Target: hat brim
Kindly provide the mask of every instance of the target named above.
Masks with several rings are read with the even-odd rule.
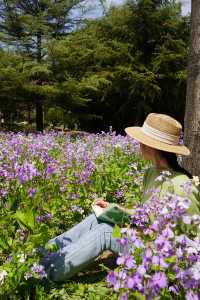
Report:
[[[126,129],[125,127],[125,132],[131,137],[135,139],[141,143],[153,148],[164,151],[178,154],[187,156],[190,155],[190,151],[186,146],[182,145],[171,145],[157,140],[153,138],[152,138],[143,132],[142,127],[127,127]]]

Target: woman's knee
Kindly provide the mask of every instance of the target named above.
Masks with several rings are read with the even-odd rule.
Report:
[[[103,222],[105,223],[100,223],[99,226],[100,232],[112,233],[113,231],[114,225],[110,223],[107,223]]]

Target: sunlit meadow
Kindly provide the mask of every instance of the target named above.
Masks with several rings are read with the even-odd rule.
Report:
[[[140,160],[137,154],[139,148],[138,143],[125,137],[111,133],[92,134],[84,137],[75,138],[59,133],[55,133],[36,135],[28,135],[8,133],[0,133],[0,217],[0,295],[5,299],[29,299],[30,295],[35,299],[39,299],[48,294],[49,299],[67,299],[76,293],[70,284],[64,291],[59,287],[57,292],[53,284],[47,281],[45,271],[39,264],[41,254],[38,249],[42,246],[51,238],[63,232],[76,223],[80,221],[91,212],[91,203],[97,197],[104,197],[108,201],[122,203],[130,206],[140,200],[140,190],[144,168],[144,162]],[[75,288],[82,295],[80,299],[84,299],[84,295],[90,292],[81,293],[81,288],[87,290],[85,285]],[[100,293],[107,293],[107,289],[102,287]],[[75,295],[76,300],[80,296]],[[94,291],[98,294],[98,289]]]
[[[132,139],[112,133],[103,133],[99,134],[91,134],[80,137],[71,137],[61,133],[51,133],[36,135],[5,133],[0,134],[0,245],[0,299],[59,299],[87,299],[92,300],[113,299],[179,299],[196,300],[200,299],[200,240],[197,235],[199,230],[200,216],[196,215],[192,216],[187,214],[187,210],[190,206],[189,195],[197,181],[188,180],[182,187],[184,196],[179,196],[169,192],[161,199],[159,188],[151,191],[152,196],[148,203],[141,204],[141,194],[143,175],[148,165],[139,157],[139,144]],[[130,225],[122,229],[116,226],[113,233],[124,249],[115,262],[115,266],[111,267],[97,264],[63,284],[56,284],[48,280],[44,268],[40,263],[42,256],[41,249],[49,239],[65,231],[91,213],[91,204],[96,197],[104,197],[107,201],[119,203],[131,207],[135,206],[135,212]],[[165,181],[170,181],[170,172],[162,172],[156,180],[161,183]]]

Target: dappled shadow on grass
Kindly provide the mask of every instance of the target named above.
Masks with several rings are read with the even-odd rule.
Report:
[[[91,300],[103,300],[107,299],[112,300],[116,300],[117,299],[113,293],[113,290],[109,288],[106,282],[106,277],[108,273],[109,269],[114,269],[116,266],[116,257],[110,251],[106,251],[93,262],[89,267],[72,278],[71,278],[64,283],[58,283],[52,282],[46,285],[45,290],[45,295],[49,295],[46,300]],[[41,300],[37,296],[34,300]]]
[[[98,258],[83,272],[78,273],[78,274],[71,279],[71,281],[82,283],[96,283],[103,280],[106,276],[108,272],[106,269],[111,269],[115,268],[116,264],[116,256],[112,254],[113,253],[106,251],[103,255]]]

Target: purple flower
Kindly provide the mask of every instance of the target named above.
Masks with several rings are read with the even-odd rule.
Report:
[[[157,237],[155,241],[155,244],[157,247],[159,251],[164,245],[166,241],[165,237],[161,235]]]
[[[46,172],[48,176],[49,175],[53,174],[55,170],[54,166],[48,165]]]
[[[152,264],[163,267],[164,268],[168,268],[168,265],[163,258],[164,257],[158,256],[160,255],[157,255],[153,256],[152,260]]]
[[[35,163],[30,163],[25,161],[23,165],[21,165],[17,163],[15,165],[15,170],[16,176],[22,185],[23,184],[26,182],[30,181],[35,177],[40,175],[39,171],[36,168],[34,164]]]
[[[151,248],[147,248],[145,252],[145,258],[148,260],[152,258],[153,254]]]
[[[142,276],[144,276],[146,274],[146,270],[144,266],[142,265],[140,265],[137,269],[137,273],[141,275]]]
[[[167,180],[167,178],[172,174],[168,171],[161,171],[160,175],[155,179],[155,181],[162,182],[166,180]]]
[[[36,193],[36,189],[34,188],[29,188],[28,191],[29,197],[32,197],[30,198],[34,197],[35,193]]]
[[[46,220],[49,221],[52,219],[52,214],[48,212],[46,212],[45,217]]]
[[[134,287],[135,283],[135,281],[133,277],[128,277],[126,283],[126,287],[130,289],[132,289]]]
[[[131,269],[134,265],[135,267],[135,261],[134,261],[132,256],[129,254],[125,254],[117,258],[117,261],[116,261],[118,265],[124,265],[129,269]]]
[[[191,194],[193,186],[192,180],[189,180],[187,181],[183,184],[181,186],[185,193],[187,194]]]
[[[79,212],[81,214],[85,213],[84,212],[84,211],[80,206],[76,205],[72,205],[71,208],[72,211],[75,212]]]
[[[200,280],[200,261],[197,262],[193,265],[191,269],[190,268],[192,278],[198,281]]]
[[[107,276],[107,282],[111,285],[115,285],[117,281],[117,273],[113,271],[109,272],[109,274]]]
[[[116,292],[120,289],[121,285],[120,281],[118,280],[114,285],[114,291]]]
[[[199,300],[199,298],[197,294],[195,294],[192,290],[188,290],[190,291],[187,291],[186,296],[186,300]]]
[[[121,296],[121,300],[128,300],[128,298],[127,293],[123,293]]]
[[[12,255],[8,255],[6,258],[6,259],[8,262],[12,262],[13,258]]]
[[[151,286],[154,292],[157,294],[159,293],[160,289],[166,288],[168,283],[167,281],[167,277],[166,277],[165,273],[161,272],[156,272],[152,277],[150,283]]]
[[[192,217],[188,215],[184,215],[182,219],[185,224],[191,224]]]
[[[122,190],[118,190],[115,195],[117,199],[123,198],[124,196],[124,192]]]
[[[160,229],[160,224],[158,220],[156,220],[151,224],[150,228],[154,231],[159,231]]]
[[[181,247],[179,247],[178,249],[177,247],[176,254],[176,255],[178,259],[182,258],[184,253]]]
[[[142,282],[143,278],[140,274],[137,273],[132,276],[127,277],[127,279],[125,285],[126,288],[133,289],[140,291],[143,290]]]
[[[127,275],[126,271],[123,269],[121,270],[120,270],[118,274],[118,278],[124,280],[126,279]]]
[[[178,286],[176,285],[171,286],[169,287],[169,291],[176,295],[179,295],[180,292]]]
[[[38,275],[40,279],[42,279],[48,276],[47,275],[46,273],[43,265],[40,265],[36,263],[35,262],[31,268],[31,271],[37,275]]]
[[[0,194],[1,192],[1,195],[3,198],[6,197],[7,193],[6,189],[1,189]]]
[[[44,222],[45,220],[44,216],[40,215],[37,217],[37,221],[40,222]]]
[[[46,212],[45,215],[40,215],[37,217],[37,221],[40,222],[50,221],[52,218],[52,214],[50,212]]]
[[[162,234],[165,238],[170,239],[172,239],[174,236],[174,234],[172,230],[168,227],[167,227],[163,230]]]
[[[119,244],[123,246],[128,245],[129,239],[127,237],[123,237],[123,238],[116,240],[120,243]]]

